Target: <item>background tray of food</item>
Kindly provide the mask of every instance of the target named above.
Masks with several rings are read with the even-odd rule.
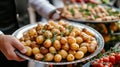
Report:
[[[111,23],[116,22],[120,20],[120,13],[119,9],[115,8],[116,7],[111,7],[107,5],[101,4],[92,4],[88,3],[86,4],[80,4],[68,5],[64,7],[62,12],[61,15],[62,17],[68,20],[77,22],[88,23]]]
[[[82,24],[72,22],[68,23],[63,21],[58,21],[58,23],[56,23],[53,21],[49,21],[48,23],[32,24],[27,25],[19,29],[13,33],[13,37],[14,36],[20,40],[26,47],[28,51],[27,52],[26,54],[22,54],[18,51],[15,52],[21,57],[27,60],[28,60],[44,64],[48,64],[59,65],[71,64],[75,63],[82,62],[91,58],[95,56],[103,49],[104,45],[104,41],[102,37],[97,31],[90,27]],[[76,43],[69,46],[71,48],[69,49],[68,50],[66,45],[65,47],[64,41],[66,41],[65,36],[70,40],[67,40],[69,44],[75,41],[76,39]],[[43,44],[41,41],[42,40],[43,40],[42,36],[45,36],[46,38]],[[78,36],[79,36],[80,34],[83,40],[83,41],[80,39],[75,37]],[[77,45],[77,44],[82,41],[82,42],[78,47]],[[87,52],[86,54],[86,49],[82,48],[85,47],[87,47]],[[61,39],[58,35],[58,32],[61,37],[62,35]],[[53,44],[51,46],[51,42],[52,40]],[[88,43],[92,45],[85,44]],[[83,43],[83,47],[81,48],[81,47]],[[69,34],[68,32],[67,30],[69,30]],[[63,33],[64,31],[65,33],[65,34]],[[69,37],[66,36],[70,35],[69,36]],[[91,46],[95,45],[94,46],[94,47]],[[92,41],[91,39],[92,36]],[[50,39],[51,37],[51,41]],[[58,49],[59,48],[61,49]]]
[[[112,67],[119,67],[120,65],[120,48],[119,50],[120,46],[120,42],[119,42],[114,45],[116,46],[114,46],[109,49],[104,53],[101,53],[99,54],[95,57],[89,62],[82,66],[85,67],[105,67],[103,66]]]

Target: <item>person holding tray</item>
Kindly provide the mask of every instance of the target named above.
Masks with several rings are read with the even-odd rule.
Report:
[[[13,51],[16,49],[23,53],[27,52],[26,51],[25,46],[24,48],[23,44],[20,43],[15,37],[11,36],[12,33],[19,28],[16,17],[16,9],[15,0],[0,0],[0,52],[1,50],[0,55],[0,66],[9,67],[7,66],[14,67],[25,67],[27,66],[27,62],[26,61],[24,62],[20,62],[18,61],[23,61],[25,60],[16,55],[17,54]],[[33,8],[35,8],[39,14],[48,19],[58,19],[59,17],[59,13],[60,12],[56,11],[56,8],[48,2],[46,1],[48,0],[29,0],[29,2]]]

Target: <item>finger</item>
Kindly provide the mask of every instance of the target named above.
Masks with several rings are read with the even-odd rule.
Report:
[[[2,50],[1,51],[8,60],[12,60],[13,59],[9,57],[6,51]]]
[[[25,60],[16,55],[15,51],[14,53],[15,48],[14,48],[8,44],[9,49],[8,51],[5,47],[5,50],[1,50],[2,52],[8,60],[14,60],[19,61],[23,61]]]
[[[12,45],[16,48],[22,53],[26,53],[26,50],[23,44],[22,43],[21,44],[19,40],[15,39],[14,38]]]
[[[62,10],[63,12],[63,8],[57,8],[57,10],[61,12]]]
[[[13,50],[11,54],[14,55],[11,57],[15,58],[13,60],[19,61],[23,61],[25,60],[17,55],[16,54]]]
[[[9,51],[8,52],[7,50],[8,58],[11,58],[11,60],[21,61],[25,60],[17,55],[16,54],[14,50],[15,50],[15,48],[11,46],[10,47]]]

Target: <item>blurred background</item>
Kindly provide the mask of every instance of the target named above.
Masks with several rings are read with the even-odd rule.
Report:
[[[25,25],[31,23],[37,22],[42,20],[42,17],[35,12],[37,11],[33,11],[35,10],[30,6],[29,5],[28,0],[14,0],[16,1],[16,5],[17,11],[16,10],[17,14],[17,17],[20,27]],[[59,8],[59,7],[63,7],[65,3],[66,4],[71,3],[72,0],[48,0],[50,3]],[[120,8],[120,0],[95,0],[101,3],[107,4],[113,6],[117,8]],[[80,2],[83,0],[76,0],[76,2]],[[84,0],[86,1],[88,0]]]

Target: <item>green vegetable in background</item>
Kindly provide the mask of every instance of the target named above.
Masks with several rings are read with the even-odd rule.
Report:
[[[86,16],[87,14],[89,17],[90,13],[88,9],[85,9],[84,11]]]
[[[71,8],[70,11],[72,14],[73,16],[75,13],[75,12],[73,8]]]
[[[81,7],[79,10],[79,12],[83,12],[84,11]]]
[[[110,2],[110,0],[101,0],[103,4],[109,4]]]
[[[89,6],[95,7],[97,5],[92,3],[87,3],[88,7]]]

